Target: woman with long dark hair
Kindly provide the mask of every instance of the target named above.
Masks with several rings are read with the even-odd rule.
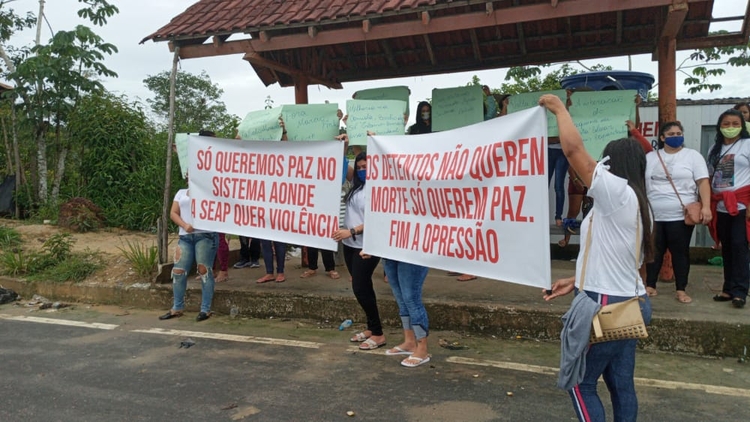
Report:
[[[700,201],[702,206],[700,223],[707,224],[711,221],[710,198],[711,194],[708,178],[708,169],[700,153],[692,149],[684,147],[684,132],[680,122],[667,122],[660,125],[660,134],[657,149],[647,154],[646,181],[647,194],[654,214],[655,253],[653,262],[647,265],[646,289],[650,297],[657,294],[656,286],[665,253],[668,249],[671,253],[675,277],[676,299],[682,303],[689,303],[693,300],[686,293],[690,264],[689,249],[694,226],[685,224],[683,205]]]
[[[652,227],[650,206],[647,198],[645,177],[646,159],[642,146],[631,137],[610,141],[602,153],[603,158],[598,164],[586,150],[581,137],[562,101],[555,95],[543,95],[539,103],[557,116],[562,149],[571,166],[589,189],[587,194],[594,199],[593,206],[581,225],[581,238],[588,240],[582,245],[576,264],[575,276],[555,281],[550,291],[544,291],[544,300],[550,300],[569,293],[577,286],[583,286],[583,291],[596,302],[602,305],[626,301],[638,295],[641,299],[641,312],[646,323],[650,323],[651,309],[639,272],[640,263],[650,261],[653,256]],[[615,421],[633,421],[637,419],[638,406],[634,383],[635,352],[637,340],[620,340],[589,344],[585,357],[585,372],[581,381],[569,390],[577,416],[582,421],[605,421],[604,408],[597,392],[598,379],[603,376],[611,397]],[[585,339],[575,339],[588,343],[588,330]]]
[[[708,155],[708,166],[712,189],[711,206],[713,220],[709,227],[714,241],[721,243],[724,275],[724,281],[721,293],[712,297],[716,301],[731,301],[734,307],[741,308],[745,306],[750,280],[748,252],[748,230],[750,226],[750,214],[747,210],[750,205],[750,140],[750,136],[741,111],[731,109],[722,113],[717,121],[715,143]]]
[[[364,257],[360,254],[363,248],[364,222],[366,199],[365,185],[366,181],[367,157],[365,152],[360,152],[355,159],[355,175],[352,188],[345,196],[346,213],[344,220],[344,227],[334,233],[333,240],[342,241],[345,263],[352,278],[352,289],[357,300],[365,313],[367,320],[367,328],[362,332],[355,334],[349,341],[356,342],[361,342],[359,349],[364,350],[373,350],[385,345],[386,341],[383,331],[372,280],[372,275],[380,260],[378,257]]]

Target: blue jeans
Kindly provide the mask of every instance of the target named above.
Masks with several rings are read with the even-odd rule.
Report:
[[[563,209],[565,201],[565,197],[566,193],[564,185],[565,178],[569,167],[569,164],[564,154],[562,149],[552,148],[548,148],[548,185],[551,180],[554,172],[555,183],[554,184],[555,197],[556,201],[555,208],[555,219],[561,219]]]
[[[200,312],[210,313],[214,290],[214,278],[212,269],[218,247],[218,234],[214,232],[179,235],[178,247],[175,253],[175,261],[172,272],[173,288],[173,311],[183,311],[185,307],[185,297],[188,274],[195,261],[198,266],[204,266],[207,272],[201,276],[202,284],[202,295]]]
[[[260,240],[261,248],[266,271],[266,274],[274,275],[274,265],[273,258],[275,252],[276,258],[276,269],[278,274],[283,274],[285,269],[286,249],[286,244],[278,241]]]
[[[428,336],[428,319],[426,310],[422,302],[422,287],[428,272],[428,268],[423,266],[388,259],[384,259],[384,265],[385,273],[399,308],[399,312],[404,330],[413,330],[415,334],[416,339],[419,340]]]
[[[606,422],[603,405],[597,393],[597,381],[602,375],[610,393],[615,422],[629,422],[637,420],[638,408],[638,403],[635,391],[634,380],[635,357],[637,340],[620,340],[591,344],[586,355],[586,369],[583,381],[578,385],[569,391],[579,421],[586,422]],[[586,291],[588,295],[599,303],[610,304],[625,301],[632,297],[601,295]],[[641,311],[645,323],[649,324],[651,317],[651,306],[648,296],[644,295],[641,304]]]

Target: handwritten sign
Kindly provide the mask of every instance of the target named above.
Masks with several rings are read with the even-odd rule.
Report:
[[[188,133],[175,133],[175,143],[179,164],[181,169],[182,177],[186,178],[189,166],[188,159]]]
[[[628,136],[626,120],[634,120],[635,110],[635,97],[637,90],[613,90],[611,91],[601,91],[579,92],[574,93],[571,98],[572,104],[569,110],[572,118],[581,135],[587,150],[595,159],[599,158],[605,146],[611,141]]]
[[[281,108],[275,108],[249,112],[240,124],[238,128],[238,132],[242,140],[254,140],[277,141],[281,139],[283,130],[279,123],[279,119],[281,116]]]
[[[305,142],[301,143],[260,141],[251,143],[225,139],[190,136],[188,144],[190,167],[189,192],[192,200],[193,226],[199,229],[240,235],[332,250],[336,250],[338,244],[331,238],[339,226],[342,158],[340,141]]]
[[[432,94],[432,131],[437,132],[462,127],[481,122],[484,120],[483,103],[484,99],[481,87],[477,86],[462,87],[442,89],[433,89]]]
[[[538,106],[539,99],[542,95],[549,94],[558,96],[565,105],[567,98],[566,90],[552,90],[550,91],[544,91],[516,94],[509,97],[508,109],[508,113],[512,113],[518,111],[536,107]],[[548,136],[558,136],[559,134],[556,117],[551,112],[547,111]]]
[[[367,131],[375,133],[379,135],[403,135],[405,130],[404,113],[406,106],[405,101],[389,100],[347,100],[347,112],[348,116],[347,125],[347,131],[350,145],[366,145],[367,141]]]
[[[543,108],[537,107],[468,127],[413,137],[371,137],[368,143],[365,226],[364,239],[364,252],[373,255],[453,271],[461,272],[538,287],[549,288],[551,282],[549,244],[546,144],[546,120]]]
[[[406,109],[404,113],[407,117],[410,113],[409,106],[409,99],[410,91],[407,86],[396,86],[392,87],[375,88],[371,89],[356,91],[353,98],[359,100],[398,100],[406,102]]]
[[[310,141],[333,140],[339,133],[339,120],[337,114],[338,104],[300,104],[298,105],[284,105],[282,108],[282,117],[284,121],[287,132],[287,137],[289,141]]]

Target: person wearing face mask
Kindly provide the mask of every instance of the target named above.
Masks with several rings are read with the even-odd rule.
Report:
[[[719,302],[730,301],[735,308],[744,308],[750,284],[750,260],[748,256],[748,243],[750,228],[750,213],[746,210],[750,204],[750,138],[742,113],[738,110],[730,109],[721,114],[717,122],[715,142],[707,158],[712,193],[711,206],[713,217],[709,228],[713,241],[720,242],[723,261],[724,281],[721,293],[714,296],[714,300]]]
[[[646,181],[646,192],[652,207],[654,218],[654,260],[646,266],[647,270],[646,285],[649,296],[657,295],[656,284],[666,250],[670,250],[675,277],[676,299],[681,303],[689,303],[693,301],[686,293],[690,265],[689,248],[694,226],[685,224],[682,204],[687,204],[700,201],[702,205],[701,214],[701,223],[708,224],[712,218],[710,207],[710,188],[708,180],[708,169],[700,153],[692,149],[684,147],[684,137],[683,128],[680,122],[668,122],[660,125],[660,134],[657,149],[647,154]]]
[[[372,276],[380,260],[378,257],[362,257],[361,252],[363,247],[364,225],[364,218],[366,202],[366,192],[365,188],[367,163],[367,156],[365,152],[360,152],[355,159],[355,175],[353,179],[353,187],[345,196],[346,212],[344,220],[344,227],[334,233],[333,239],[343,243],[344,260],[352,279],[352,289],[357,300],[365,313],[367,320],[367,329],[354,335],[349,341],[360,343],[359,350],[374,350],[385,345],[386,341],[384,334],[377,304],[377,300],[373,285]]]
[[[416,119],[416,123],[410,126],[408,133],[411,135],[420,134],[426,134],[431,133],[431,106],[428,102],[424,101],[418,104]]]
[[[749,132],[750,132],[750,104],[743,102],[741,102],[736,104],[732,109],[737,110],[741,112],[744,120],[745,120],[745,125]]]

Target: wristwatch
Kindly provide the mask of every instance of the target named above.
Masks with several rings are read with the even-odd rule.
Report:
[[[350,232],[352,240],[356,240],[356,231],[353,227],[352,229],[351,227]]]

